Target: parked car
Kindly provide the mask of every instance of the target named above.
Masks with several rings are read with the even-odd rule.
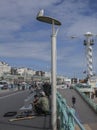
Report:
[[[63,85],[59,88],[62,89],[66,89],[67,87],[67,85]]]
[[[3,89],[8,89],[8,83],[5,81],[0,81],[0,89],[5,90]]]

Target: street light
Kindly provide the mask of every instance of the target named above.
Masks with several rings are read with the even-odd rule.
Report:
[[[57,122],[56,117],[56,38],[58,30],[58,28],[56,31],[54,25],[56,25],[60,26],[61,24],[59,21],[53,18],[46,16],[44,16],[44,10],[41,10],[38,14],[36,19],[42,22],[49,23],[47,24],[52,24],[52,28],[51,43],[51,78],[52,92],[52,130],[56,130],[57,128],[57,123],[56,120]]]

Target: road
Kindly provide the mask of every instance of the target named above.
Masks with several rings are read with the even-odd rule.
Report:
[[[24,105],[24,100],[28,95],[27,91],[21,91],[15,92],[9,91],[11,92],[3,93],[2,92],[2,96],[0,98],[0,117],[4,115],[3,114],[9,111],[18,111],[20,107]]]
[[[72,107],[72,96],[75,96],[76,98],[76,102],[75,106],[76,114],[77,118],[79,119],[81,123],[88,127],[89,130],[97,130],[97,115],[87,104],[80,96],[75,90],[71,89],[58,89],[58,90],[62,96],[66,99],[67,104],[71,107]]]
[[[1,93],[0,91],[0,130],[43,130],[45,126],[47,130],[51,130],[51,128],[49,126],[49,117],[39,116],[36,117],[32,119],[28,120],[23,120],[11,122],[9,122],[9,119],[14,118],[16,117],[4,117],[4,114],[8,112],[14,111],[19,112],[20,108],[24,106],[24,99],[26,99],[29,95],[29,90],[26,90],[22,91],[8,91]]]

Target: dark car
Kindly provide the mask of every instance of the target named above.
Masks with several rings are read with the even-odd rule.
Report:
[[[8,89],[8,83],[5,81],[0,81],[0,88],[1,90]]]

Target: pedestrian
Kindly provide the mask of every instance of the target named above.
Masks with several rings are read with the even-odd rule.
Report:
[[[34,99],[32,104],[33,108],[34,111],[37,112],[37,106],[39,98],[40,97],[36,94],[35,96],[34,94]]]
[[[73,107],[75,107],[76,99],[73,95],[72,99],[72,103]]]
[[[49,98],[49,97],[51,94],[51,87],[50,83],[46,82],[43,84],[43,90],[48,98]]]
[[[47,97],[46,96],[44,91],[43,91],[41,92],[40,93],[40,97],[38,101],[37,102],[36,104],[35,102],[36,106],[36,112],[39,114],[44,114],[48,112],[49,112],[49,101]]]

